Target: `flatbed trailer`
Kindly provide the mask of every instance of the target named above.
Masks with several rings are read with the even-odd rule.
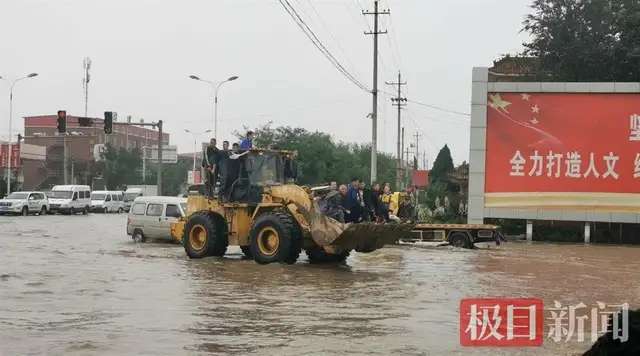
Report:
[[[410,237],[401,239],[400,242],[405,243],[428,242],[440,242],[463,248],[473,248],[475,243],[486,242],[495,242],[500,245],[501,241],[505,241],[497,225],[472,224],[423,224],[417,223],[413,229]]]

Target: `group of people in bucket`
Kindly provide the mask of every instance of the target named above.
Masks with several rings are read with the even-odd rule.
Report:
[[[403,220],[413,220],[415,213],[415,188],[409,185],[403,193],[392,191],[390,182],[382,185],[375,182],[369,190],[364,181],[354,177],[349,184],[337,185],[337,182],[330,182],[329,191],[323,198],[318,197],[318,201],[321,211],[326,215],[339,221],[347,223],[372,222],[399,222]]]

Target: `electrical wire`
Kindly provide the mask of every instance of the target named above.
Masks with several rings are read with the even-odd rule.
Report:
[[[326,47],[318,37],[302,18],[288,0],[279,0],[280,3],[293,20],[319,51],[331,62],[334,67],[350,81],[361,89],[367,92],[372,92],[368,88],[346,69],[330,51]]]

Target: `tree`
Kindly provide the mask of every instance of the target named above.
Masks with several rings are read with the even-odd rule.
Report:
[[[255,145],[259,147],[298,151],[298,183],[312,185],[326,183],[333,181],[344,183],[349,182],[354,176],[367,182],[370,182],[370,161],[371,147],[367,145],[352,144],[343,142],[335,143],[329,134],[321,132],[310,132],[303,128],[295,128],[287,126],[272,128],[270,122],[254,130],[256,134]],[[395,182],[395,164],[392,156],[381,152],[378,156],[378,178],[380,182]]]
[[[450,150],[446,144],[439,152],[434,163],[433,167],[430,172],[430,181],[432,184],[438,182],[447,183],[449,180],[447,176],[454,170],[454,166],[453,161]]]
[[[527,16],[523,24],[523,31],[529,32],[532,37],[531,41],[524,44],[526,48],[524,54],[539,59],[538,71],[549,75],[545,80],[564,81],[640,81],[640,3],[636,0],[535,0],[532,5],[533,13]]]
[[[140,184],[142,179],[138,173],[142,166],[141,151],[136,148],[129,150],[122,148],[117,149],[108,143],[103,154],[104,160],[98,169],[102,171],[102,175],[108,189],[114,189],[123,188],[125,185]]]

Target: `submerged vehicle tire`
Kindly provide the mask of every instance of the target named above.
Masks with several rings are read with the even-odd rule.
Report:
[[[259,216],[254,223],[250,233],[250,251],[254,259],[257,263],[264,264],[277,262],[291,264],[296,262],[301,251],[301,236],[298,226],[289,214],[282,212],[271,212]]]
[[[249,259],[253,259],[253,253],[252,255],[250,246],[240,246],[241,249],[243,253],[245,258]]]
[[[27,208],[26,206],[22,208],[21,213],[22,216],[28,216],[28,206]]]
[[[89,211],[89,208],[87,207],[85,207],[82,212],[83,215],[88,215]]]
[[[449,238],[449,244],[455,247],[463,248],[468,249],[472,249],[473,245],[466,234],[459,232],[453,232]]]
[[[42,207],[39,214],[41,216],[47,215],[47,210],[46,206],[42,206]]]
[[[142,231],[143,230],[137,229],[135,230],[134,230],[132,234],[132,238],[135,242],[139,242],[142,243],[146,241],[146,239]]]
[[[187,254],[190,258],[203,258],[209,256],[215,256],[220,257],[225,255],[228,244],[227,236],[224,234],[223,227],[219,226],[213,217],[205,213],[196,213],[191,216],[186,224],[183,239],[183,245]]]
[[[310,263],[314,264],[331,263],[344,263],[350,254],[350,251],[346,251],[338,254],[330,254],[326,252],[321,248],[316,246],[316,247],[309,249],[305,250],[306,253],[309,259]]]

